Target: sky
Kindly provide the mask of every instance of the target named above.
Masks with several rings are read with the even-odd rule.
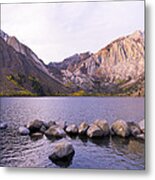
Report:
[[[88,51],[94,53],[102,48],[112,41],[119,37],[127,35],[132,33],[137,30],[144,31],[144,1],[118,1],[114,2],[113,1],[109,2],[94,2],[60,3],[44,3],[22,4],[1,4],[1,29],[6,33],[11,36],[16,36],[18,40],[25,44],[35,52],[39,58],[43,60],[46,64],[50,62],[58,62],[76,53],[80,53]]]

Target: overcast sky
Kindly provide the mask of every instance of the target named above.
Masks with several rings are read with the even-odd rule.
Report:
[[[130,1],[122,2],[124,1],[116,2],[100,2],[66,3],[53,3],[31,4],[3,4],[1,8],[1,26],[2,30],[12,36],[16,36],[21,42],[25,44],[29,47],[46,63],[53,61],[60,61],[67,57],[77,53],[88,51],[95,52],[102,48],[110,42],[118,37],[130,34],[137,30],[141,30],[144,31],[144,1]]]

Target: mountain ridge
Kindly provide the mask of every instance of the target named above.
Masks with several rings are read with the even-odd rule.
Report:
[[[19,95],[15,92],[19,90],[16,86],[12,87],[13,82],[18,84],[18,82],[14,82],[15,80],[20,81],[17,74],[21,74],[25,76],[26,82],[27,83],[23,83],[23,88],[29,91],[31,95],[97,95],[136,96],[144,96],[144,85],[145,81],[144,72],[144,33],[140,31],[136,31],[130,35],[118,38],[110,43],[106,46],[95,53],[87,52],[76,54],[64,59],[63,61],[58,63],[52,62],[47,65],[28,47],[22,43],[18,41],[16,37],[8,35],[0,29],[0,43],[4,45],[1,48],[1,76],[7,85],[5,86],[11,87],[14,95]],[[36,93],[32,87],[32,81],[31,83],[32,77],[35,77],[40,84],[44,92]],[[8,89],[6,88],[3,89],[4,83],[0,80],[0,95],[11,95],[4,92]],[[10,63],[7,68],[4,68],[4,64],[8,63],[8,60]],[[15,79],[7,80],[12,75]],[[26,77],[28,71],[28,76],[31,76],[31,80]],[[15,59],[14,62],[11,63],[10,59]]]
[[[0,95],[2,96],[23,95],[34,96],[38,95],[42,96],[49,95],[55,95],[64,94],[62,93],[68,94],[69,90],[61,83],[55,79],[50,76],[48,71],[42,62],[38,60],[34,59],[35,55],[29,48],[21,43],[15,38],[14,37],[12,42],[8,41],[13,37],[8,37],[0,35],[0,67],[1,71],[0,88]]]

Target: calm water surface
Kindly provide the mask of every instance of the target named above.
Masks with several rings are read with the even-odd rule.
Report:
[[[79,124],[84,120],[90,123],[99,118],[103,118],[107,119],[110,125],[115,119],[122,118],[127,121],[135,121],[137,122],[144,118],[144,98],[120,97],[122,98],[112,97],[48,97],[46,98],[1,98],[0,101],[1,105],[0,114],[0,122],[7,122],[9,126],[6,130],[0,130],[0,166],[19,167],[60,167],[60,165],[53,164],[48,157],[50,154],[53,144],[53,142],[44,137],[38,140],[32,139],[28,136],[25,137],[18,134],[18,127],[27,124],[30,120],[39,119],[49,122],[51,120],[58,122],[66,121],[69,123],[74,123]],[[144,142],[138,141],[134,139],[109,138],[105,138],[102,140],[97,140],[81,139],[77,137],[71,139],[75,150],[75,154],[71,163],[66,165],[61,165],[61,167],[78,168],[88,168],[111,169],[144,169]]]

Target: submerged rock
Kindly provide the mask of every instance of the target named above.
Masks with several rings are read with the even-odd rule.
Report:
[[[7,123],[3,122],[1,123],[0,124],[0,129],[6,129],[8,127]]]
[[[55,143],[50,156],[49,157],[52,161],[56,162],[61,160],[62,161],[67,161],[69,160],[70,162],[75,153],[75,151],[72,144],[68,141],[64,140],[56,143]]]
[[[86,122],[82,122],[79,126],[79,127],[78,131],[79,135],[86,135],[87,133],[87,129],[88,131],[89,126]]]
[[[96,125],[95,124],[91,124],[87,131],[87,136],[91,138],[100,137],[102,137],[104,134],[103,130]]]
[[[69,134],[74,135],[78,134],[78,129],[77,125],[73,124],[69,125],[68,127],[66,127],[65,131]]]
[[[28,122],[27,128],[31,131],[29,132],[32,133],[39,132],[43,124],[43,121],[37,120],[37,119],[33,121],[32,120],[29,124]]]
[[[107,120],[95,120],[94,123],[96,125],[101,129],[103,130],[103,135],[105,136],[109,135],[110,131],[110,130]]]
[[[51,126],[46,132],[45,130],[45,135],[49,138],[54,138],[52,137],[58,138],[62,138],[66,136],[66,134],[64,130],[58,126]]]
[[[19,127],[19,131],[20,135],[21,135],[25,136],[30,134],[30,130],[28,128],[24,127]]]
[[[111,130],[111,134],[114,135],[120,136],[123,137],[128,137],[130,134],[130,130],[128,126],[128,125],[124,120],[120,119],[121,120],[116,120],[116,121],[112,123]]]
[[[127,124],[130,130],[130,134],[135,137],[139,134],[141,134],[141,132],[140,128],[138,124],[134,122],[127,122]]]

